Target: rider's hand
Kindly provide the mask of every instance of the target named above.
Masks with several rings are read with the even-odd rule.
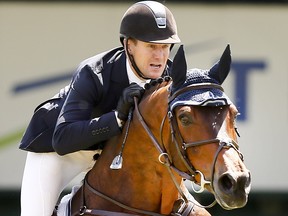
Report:
[[[135,83],[131,83],[128,87],[124,89],[121,97],[120,98],[116,109],[118,113],[118,115],[117,117],[123,121],[126,121],[128,117],[129,111],[131,107],[134,107],[134,97],[136,97],[140,100],[144,92],[144,89],[137,84]]]

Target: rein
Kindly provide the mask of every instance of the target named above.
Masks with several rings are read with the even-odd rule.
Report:
[[[168,165],[181,176],[186,179],[191,180],[195,180],[193,175],[190,175],[180,170],[174,166],[171,166],[171,160],[169,156],[163,148],[162,150],[162,148],[153,134],[150,129],[147,125],[140,112],[138,106],[137,98],[134,98],[135,109],[138,119],[145,130],[149,136],[154,145],[159,152],[159,156],[158,158],[160,162],[160,163]],[[165,161],[161,160],[162,157],[164,157]],[[164,122],[161,126],[162,128],[163,126]]]

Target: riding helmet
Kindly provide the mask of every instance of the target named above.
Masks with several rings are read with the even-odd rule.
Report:
[[[169,9],[161,3],[154,1],[142,1],[134,4],[127,10],[123,17],[121,21],[120,30],[120,39],[122,43],[124,38],[133,38],[141,41],[153,43],[163,43],[170,44],[181,43],[177,33],[177,29],[176,22],[173,15]]]

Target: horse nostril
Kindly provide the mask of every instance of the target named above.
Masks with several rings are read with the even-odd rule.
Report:
[[[230,191],[232,189],[235,182],[235,181],[232,177],[232,176],[228,174],[225,174],[221,176],[219,180],[219,183],[224,190],[226,191]]]
[[[231,174],[227,173],[224,173],[219,179],[219,186],[221,187],[224,192],[225,190],[227,194],[229,192],[244,191],[249,190],[251,182],[251,177],[250,173],[246,174],[237,175],[233,177]]]

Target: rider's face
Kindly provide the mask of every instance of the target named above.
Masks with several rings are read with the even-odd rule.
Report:
[[[136,64],[139,69],[144,75],[145,77],[153,79],[157,78],[161,76],[166,66],[167,61],[169,57],[171,44],[167,44],[149,43],[137,40],[132,39],[133,40],[129,39],[131,40],[128,40],[128,51],[133,57]]]

